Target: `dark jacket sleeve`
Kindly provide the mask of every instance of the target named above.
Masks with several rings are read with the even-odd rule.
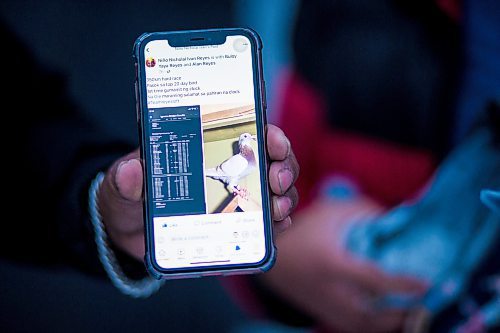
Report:
[[[70,99],[63,78],[41,68],[23,45],[0,23],[0,36],[4,46],[1,55],[3,80],[2,99],[4,163],[5,195],[7,199],[0,242],[0,255],[4,258],[19,261],[47,265],[67,265],[76,266],[90,272],[102,272],[96,254],[92,231],[87,212],[87,194],[90,181],[100,171],[104,171],[117,158],[133,149],[131,144],[114,139],[89,120]]]

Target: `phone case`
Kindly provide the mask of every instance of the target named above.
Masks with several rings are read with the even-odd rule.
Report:
[[[133,56],[135,61],[136,78],[135,85],[137,119],[141,146],[141,158],[144,162],[144,145],[145,139],[143,131],[143,110],[147,110],[145,87],[139,83],[145,78],[145,68],[139,64],[144,62],[143,44],[151,38],[159,39],[163,36],[180,36],[184,34],[203,34],[210,33],[226,35],[246,35],[255,44],[255,51],[253,55],[256,64],[254,72],[254,92],[257,97],[255,107],[258,118],[257,126],[260,131],[263,144],[259,151],[260,164],[265,166],[261,176],[261,183],[267,188],[263,191],[262,206],[267,222],[264,226],[266,245],[266,255],[263,261],[257,264],[250,265],[246,264],[234,265],[230,267],[218,266],[209,266],[201,267],[195,270],[185,270],[175,271],[174,269],[168,270],[159,267],[154,258],[153,226],[150,222],[149,204],[144,200],[145,254],[145,264],[150,275],[157,279],[172,279],[200,277],[204,276],[248,274],[268,271],[274,265],[276,258],[276,249],[273,239],[271,209],[268,176],[268,167],[266,145],[265,128],[267,124],[266,111],[265,83],[263,78],[262,55],[262,43],[258,34],[253,30],[246,28],[232,28],[226,29],[189,30],[183,31],[145,33],[138,37],[134,44]],[[146,171],[145,169],[144,196],[148,197],[146,182]]]

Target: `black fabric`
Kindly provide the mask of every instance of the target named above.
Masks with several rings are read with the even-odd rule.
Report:
[[[0,259],[0,331],[5,333],[26,332],[56,333],[79,332],[165,332],[182,333],[205,332],[235,332],[237,328],[244,325],[246,318],[229,298],[217,279],[209,278],[168,281],[157,294],[148,299],[133,299],[122,294],[107,281],[90,277],[74,271],[62,268],[39,268],[5,262]]]
[[[361,133],[368,136],[430,150],[438,154],[445,152],[449,145],[453,104],[453,98],[456,93],[461,51],[459,45],[460,30],[456,24],[436,7],[435,1],[416,1],[368,0],[346,1],[313,0],[301,2],[294,41],[295,62],[299,73],[321,92],[327,101],[329,122],[333,127]]]
[[[88,221],[86,192],[91,180],[99,170],[104,170],[116,158],[131,150],[133,146],[124,142],[112,139],[100,131],[68,98],[66,84],[61,76],[44,71],[30,55],[28,51],[3,24],[0,28],[0,37],[10,52],[1,52],[4,78],[9,78],[1,92],[4,109],[3,125],[5,129],[3,133],[8,173],[5,180],[8,191],[6,207],[10,209],[14,218],[4,225],[1,235],[0,255],[8,259],[46,265],[72,264],[94,273],[101,270],[97,259],[90,226]]]
[[[500,101],[491,101],[489,105],[488,106],[487,112],[488,116],[488,120],[491,125],[496,136],[495,138],[497,144],[500,144]]]
[[[263,307],[266,314],[275,320],[277,320],[291,326],[298,327],[313,327],[316,323],[314,319],[288,302],[278,295],[263,282],[259,276],[255,276],[248,279],[256,295]]]

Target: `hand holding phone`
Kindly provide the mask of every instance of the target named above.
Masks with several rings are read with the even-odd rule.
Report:
[[[283,142],[270,144],[277,150],[267,155],[265,137],[266,124],[264,87],[260,52],[262,43],[254,32],[246,29],[223,29],[145,34],[138,39],[135,46],[137,75],[136,90],[142,161],[144,168],[144,213],[146,240],[146,260],[150,273],[159,278],[172,278],[222,274],[248,273],[266,270],[272,265],[275,255],[272,237],[272,219],[289,221],[288,214],[298,200],[293,183],[299,170],[286,139],[278,128],[269,132]],[[268,182],[268,157],[282,160],[271,169],[271,178]],[[272,210],[270,189],[285,197],[273,197]],[[286,172],[278,176],[283,167]]]
[[[115,246],[136,259],[143,261],[145,252],[143,213],[142,206],[143,170],[140,159],[139,148],[133,152],[122,157],[115,161],[107,171],[105,177],[98,194],[98,206],[109,237]],[[276,235],[285,231],[291,224],[290,214],[298,200],[294,183],[298,174],[298,166],[286,136],[279,128],[273,125],[268,125],[266,136],[268,154],[271,162],[269,173],[269,181],[272,194],[272,212],[274,231]]]

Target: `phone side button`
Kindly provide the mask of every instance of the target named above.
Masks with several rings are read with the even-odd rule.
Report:
[[[262,92],[263,98],[263,102],[264,110],[268,111],[267,110],[267,100],[266,85],[265,80],[261,81],[263,82]]]
[[[139,101],[138,85],[137,81],[135,81],[134,86],[135,90],[136,108],[136,114],[137,120],[139,123],[140,118]]]

